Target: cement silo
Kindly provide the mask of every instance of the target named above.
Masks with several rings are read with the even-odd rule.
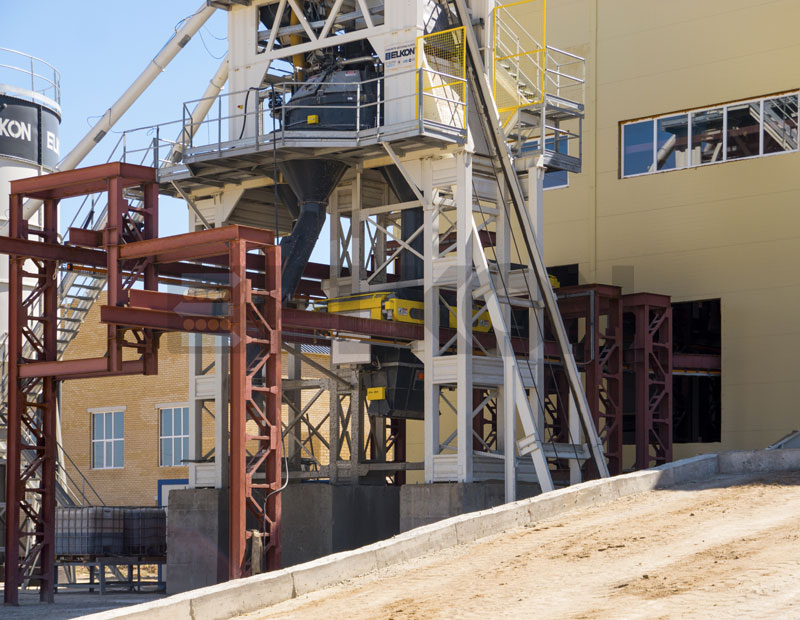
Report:
[[[49,173],[54,170],[60,158],[59,152],[60,146],[59,130],[61,118],[60,97],[60,74],[52,65],[38,58],[7,48],[0,48],[0,230],[4,227],[8,219],[9,182],[17,179]],[[8,258],[4,255],[0,260],[0,308],[7,308],[8,274]],[[4,341],[7,330],[7,312],[0,312],[0,343]],[[29,220],[34,227],[39,221],[38,214]]]

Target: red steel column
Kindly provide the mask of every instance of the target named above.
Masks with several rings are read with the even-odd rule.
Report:
[[[55,377],[44,377],[42,389],[43,461],[41,475],[42,492],[40,514],[42,533],[38,538],[42,546],[40,552],[40,601],[52,603],[54,598],[55,574],[55,547],[57,436],[57,393]],[[47,261],[44,266],[43,273],[45,279],[42,314],[44,318],[43,332],[45,352],[44,361],[57,361],[58,286],[56,278],[57,274],[55,261]],[[44,242],[58,244],[58,223],[57,200],[46,200],[44,204]]]
[[[107,303],[111,306],[121,305],[125,300],[121,298],[122,290],[122,276],[119,258],[123,227],[122,214],[122,208],[125,201],[123,194],[123,187],[118,176],[108,180],[107,186],[108,206],[106,227],[103,232],[104,236],[103,242],[107,255]],[[122,358],[121,349],[118,345],[118,326],[110,323],[107,327],[107,337],[108,371],[113,372],[121,372]]]
[[[19,572],[20,528],[20,509],[22,485],[19,479],[21,455],[20,451],[21,415],[24,398],[20,388],[19,375],[19,366],[21,355],[21,340],[25,314],[22,304],[22,270],[24,258],[15,256],[9,256],[9,291],[8,344],[9,358],[8,381],[7,461],[6,478],[5,573],[4,602],[10,604],[18,605],[18,588],[21,581]],[[20,238],[20,223],[22,219],[22,203],[20,195],[10,195],[10,238]]]
[[[266,291],[264,313],[269,342],[269,352],[265,365],[266,396],[265,401],[265,412],[269,429],[269,452],[266,459],[266,488],[269,498],[266,503],[266,511],[265,518],[269,528],[269,538],[266,545],[266,570],[277,570],[281,568],[281,495],[280,491],[282,474],[281,375],[281,258],[279,245],[265,248],[265,287]]]
[[[631,353],[636,377],[636,432],[636,469],[644,469],[672,461],[672,311],[669,297],[645,293],[624,296],[625,311],[633,313],[635,320],[635,335]]]
[[[231,288],[230,317],[231,326],[230,339],[230,453],[229,538],[229,579],[237,579],[245,576],[246,530],[246,448],[245,443],[247,395],[250,391],[247,364],[246,346],[247,342],[247,316],[248,282],[246,278],[246,246],[244,241],[236,240],[230,244],[230,266]]]

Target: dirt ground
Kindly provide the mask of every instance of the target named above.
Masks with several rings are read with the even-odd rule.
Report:
[[[578,512],[413,560],[246,616],[247,620],[354,618],[366,620],[399,620],[515,618],[603,620],[608,619],[647,619],[800,618],[800,472],[744,477],[721,477],[701,483],[624,498],[609,504]]]

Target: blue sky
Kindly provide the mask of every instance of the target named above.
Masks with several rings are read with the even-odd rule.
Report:
[[[203,0],[137,0],[133,3],[114,0],[0,0],[3,12],[0,22],[0,45],[39,57],[55,66],[61,73],[61,102],[63,113],[61,129],[61,156],[65,156],[90,128],[91,124],[108,109],[149,63],[171,36],[177,23],[199,9]],[[200,97],[220,62],[215,56],[221,57],[227,50],[226,37],[226,14],[218,10],[200,31],[203,41],[197,34],[116,125],[116,132],[182,118],[182,102]],[[161,218],[161,235],[185,232],[187,226],[186,207],[177,201],[162,199]],[[114,133],[108,135],[84,161],[82,166],[105,162],[120,134]],[[71,220],[70,205],[64,205],[61,218],[63,227]]]

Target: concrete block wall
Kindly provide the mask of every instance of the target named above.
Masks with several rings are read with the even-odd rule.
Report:
[[[184,490],[174,490],[170,493],[169,516],[167,526],[167,541],[168,547],[166,577],[168,594],[175,594],[219,583],[228,577],[227,556],[219,550],[226,548],[228,543],[228,494],[226,490],[212,489],[188,489]]]
[[[693,481],[705,480],[717,475],[757,473],[779,470],[800,470],[800,450],[784,450],[776,457],[775,451],[711,454],[678,461],[653,469],[585,483],[474,513],[461,515],[405,532],[390,539],[354,550],[336,554],[283,570],[189,592],[159,601],[87,616],[87,620],[133,619],[172,620],[177,617],[191,617],[195,620],[214,620],[244,614],[388,566],[429,553],[474,541],[512,528],[529,525],[579,509],[602,504],[621,497]]]
[[[399,525],[402,532],[458,515],[498,506],[504,503],[505,494],[503,482],[487,481],[488,482],[466,483],[409,484],[400,487],[400,508]],[[518,483],[517,488],[517,495],[521,500],[541,493],[538,483]]]

